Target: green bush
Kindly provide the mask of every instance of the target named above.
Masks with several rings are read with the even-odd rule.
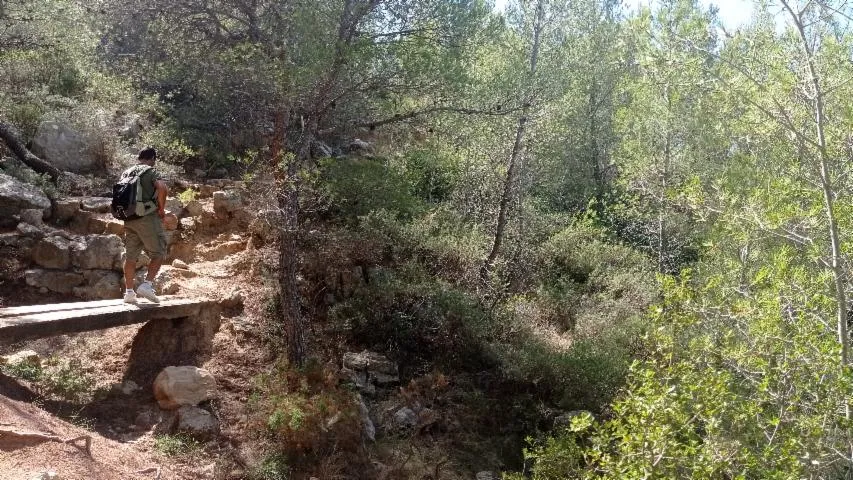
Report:
[[[10,376],[29,381],[38,381],[43,377],[44,372],[40,364],[26,361],[10,364],[0,365],[0,371]]]
[[[411,186],[405,174],[398,169],[385,163],[381,159],[363,158],[337,158],[324,160],[320,164],[320,172],[317,189],[327,197],[330,204],[332,214],[351,224],[357,222],[358,218],[378,210],[393,212],[398,219],[410,218],[422,210],[422,203],[411,191]]]
[[[280,458],[301,459],[307,455],[326,454],[332,449],[354,450],[360,445],[361,433],[361,423],[358,407],[352,392],[340,385],[336,377],[316,362],[310,361],[303,368],[293,368],[286,364],[277,364],[269,373],[261,375],[256,379],[254,391],[249,400],[250,420],[257,430],[273,444]],[[276,461],[273,466],[287,466]]]
[[[290,477],[290,470],[286,458],[278,454],[266,456],[261,463],[251,468],[248,475],[249,480],[288,480]]]
[[[187,435],[183,434],[168,434],[166,435],[159,435],[155,436],[155,440],[154,449],[163,455],[171,457],[191,454],[200,450],[202,446],[198,441]]]

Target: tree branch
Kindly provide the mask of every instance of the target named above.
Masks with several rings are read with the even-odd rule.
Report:
[[[43,160],[29,151],[23,143],[18,137],[12,125],[0,120],[0,137],[17,157],[22,162],[38,173],[49,175],[54,184],[62,173],[58,168]]]

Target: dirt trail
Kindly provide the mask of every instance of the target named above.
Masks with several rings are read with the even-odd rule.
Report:
[[[248,438],[245,403],[251,393],[253,379],[268,362],[263,353],[261,334],[256,328],[262,315],[267,292],[256,274],[270,252],[252,249],[245,233],[229,227],[225,233],[213,234],[194,233],[183,250],[192,253],[192,259],[183,254],[189,269],[167,266],[162,270],[169,272],[165,284],[185,297],[227,298],[239,290],[242,303],[225,309],[219,330],[213,341],[213,353],[203,367],[209,370],[218,382],[218,397],[209,405],[221,422],[222,434],[215,440],[203,445],[202,449],[186,457],[168,457],[156,451],[154,431],[134,426],[134,420],[141,411],[156,408],[150,385],[140,385],[141,390],[130,395],[111,393],[95,398],[76,413],[89,422],[88,428],[82,428],[59,419],[52,413],[60,413],[64,406],[46,400],[42,407],[8,398],[2,394],[12,395],[7,380],[0,383],[0,480],[27,480],[47,470],[55,470],[63,480],[103,480],[154,479],[156,472],[136,473],[153,467],[162,468],[161,479],[243,478],[242,468],[253,455],[242,446]],[[95,374],[98,388],[108,392],[111,386],[122,382],[132,341],[140,326],[128,326],[99,331],[37,340],[14,346],[14,350],[33,349],[44,357],[53,356],[80,361],[83,368]],[[27,442],[10,433],[3,434],[3,430],[44,434],[63,439],[89,435],[92,440],[92,458],[75,446],[54,441]],[[31,396],[25,381],[16,398]],[[0,353],[9,353],[11,346],[6,346]]]

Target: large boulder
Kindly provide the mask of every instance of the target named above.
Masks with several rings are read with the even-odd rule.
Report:
[[[60,169],[76,173],[87,173],[99,169],[98,159],[94,154],[94,142],[85,135],[75,130],[65,123],[56,121],[45,121],[40,124],[33,140],[33,152]]]
[[[69,268],[71,264],[71,257],[70,244],[65,238],[57,236],[50,236],[42,239],[37,243],[32,253],[32,259],[38,265],[45,268],[64,270]]]
[[[122,268],[122,263],[121,258],[124,251],[124,246],[121,238],[116,235],[87,235],[83,240],[72,244],[72,254],[71,259],[74,266],[82,269],[119,270]]]
[[[177,409],[183,406],[195,406],[204,401],[213,398],[216,393],[216,383],[214,378],[207,370],[192,366],[171,366],[165,368],[155,379],[153,387],[155,397],[161,409],[172,410]]]
[[[51,206],[50,200],[44,194],[40,189],[31,185],[25,184],[6,174],[0,173],[0,226],[11,226],[15,224],[13,217],[19,215],[22,210],[33,209],[39,209],[49,214]]]

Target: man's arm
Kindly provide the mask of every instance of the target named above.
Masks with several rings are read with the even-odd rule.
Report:
[[[168,192],[168,187],[165,181],[160,179],[154,182],[155,190],[155,196],[158,208],[157,212],[161,219],[165,216],[165,210],[166,200]]]

